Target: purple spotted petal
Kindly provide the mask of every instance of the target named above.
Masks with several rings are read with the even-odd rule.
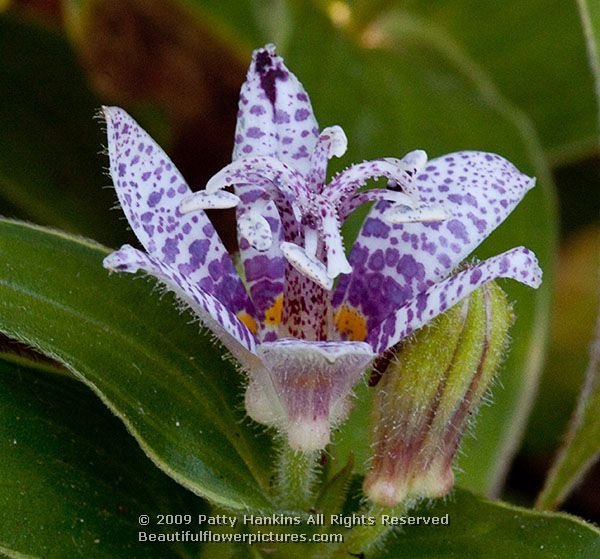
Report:
[[[350,406],[350,399],[352,388],[364,372],[374,355],[368,344],[359,342],[311,342],[299,340],[288,339],[259,345],[258,354],[266,366],[274,391],[279,397],[279,407],[285,412],[279,428],[287,434],[289,444],[294,448],[305,451],[324,448],[329,442],[331,427],[346,419]],[[255,386],[263,384],[262,380],[257,379]]]
[[[285,262],[281,252],[280,245],[283,240],[283,229],[277,208],[263,188],[251,185],[239,185],[234,188],[241,201],[237,208],[238,226],[238,242],[245,273],[247,286],[256,311],[256,316],[261,325],[261,336],[274,339],[281,320],[281,312],[284,284]],[[265,220],[271,235],[271,242],[261,245],[261,239],[247,238],[253,233],[252,229],[244,234],[243,229],[240,225],[244,219],[253,220]],[[258,236],[261,232],[258,227]],[[264,246],[264,250],[259,250]]]
[[[373,330],[386,315],[435,283],[443,279],[491,233],[510,213],[534,183],[532,179],[521,173],[509,162],[497,155],[479,152],[460,152],[429,161],[412,182],[404,186],[404,192],[419,199],[421,204],[440,209],[448,216],[444,222],[406,223],[392,225],[388,222],[390,207],[389,202],[379,202],[372,208],[365,221],[349,257],[354,273],[349,277],[341,277],[332,302],[336,308],[344,303],[357,308],[367,317],[369,331]]]
[[[111,175],[122,208],[133,230],[144,247],[151,256],[174,269],[190,283],[215,297],[235,313],[242,310],[252,314],[251,303],[228,254],[210,222],[203,211],[182,215],[178,209],[182,201],[190,196],[191,192],[183,178],[165,153],[139,125],[124,110],[114,107],[105,107]]]
[[[310,156],[315,147],[318,135],[318,126],[307,94],[298,80],[285,66],[282,59],[276,55],[274,46],[268,45],[264,48],[256,50],[245,82],[241,90],[234,149],[232,159],[236,160],[249,155],[274,157],[298,170],[303,176],[308,174],[310,163]]]
[[[523,247],[517,247],[458,273],[451,277],[434,285],[422,292],[384,319],[378,328],[370,331],[367,339],[376,353],[381,353],[465,297],[484,284],[497,278],[510,278],[534,288],[540,286],[542,273],[534,253]]]
[[[104,259],[104,267],[112,271],[133,273],[142,270],[154,276],[164,283],[168,289],[176,293],[179,298],[189,305],[202,321],[223,343],[227,348],[242,364],[252,362],[252,357],[248,352],[254,353],[256,349],[254,336],[242,322],[227,308],[217,299],[197,286],[189,282],[189,278],[178,272],[176,268],[158,259],[144,253],[128,245],[124,245],[121,249],[112,253]]]

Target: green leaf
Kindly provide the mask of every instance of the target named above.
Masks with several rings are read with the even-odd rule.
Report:
[[[585,382],[563,446],[549,474],[544,487],[537,501],[537,507],[543,509],[555,509],[561,504],[576,485],[592,466],[600,454],[600,415],[598,411],[600,407],[600,314],[599,316],[589,366],[586,372]]]
[[[600,404],[600,311],[597,319],[593,342],[591,346],[589,363],[585,376],[585,382],[574,413],[563,445],[546,481],[545,485],[536,503],[539,508],[557,508],[597,459],[600,452],[600,416],[598,412]],[[596,3],[585,0],[579,0],[578,3],[586,36],[589,58],[596,82],[596,92],[598,103],[600,103],[600,8]]]
[[[447,502],[437,501],[433,507],[426,506],[411,512],[409,516],[440,517],[447,515],[448,525],[422,525],[403,526],[402,533],[390,540],[384,551],[371,555],[368,559],[460,559],[467,558],[504,559],[508,557],[523,559],[589,559],[600,555],[600,532],[595,528],[574,517],[563,514],[540,513],[499,502],[494,502],[474,496],[466,491],[457,491]]]
[[[2,257],[0,272],[0,330],[60,362],[91,387],[123,422],[155,464],[187,488],[225,507],[267,509],[271,505],[265,492],[269,482],[271,460],[267,437],[258,433],[245,422],[240,399],[242,379],[232,366],[222,361],[221,352],[214,347],[207,335],[200,335],[198,324],[190,324],[190,314],[178,314],[171,296],[161,299],[149,283],[117,275],[110,276],[101,266],[107,251],[93,243],[22,223],[2,220],[0,224],[0,250]]]
[[[594,79],[595,93],[596,120],[600,122],[600,116],[597,111],[600,103],[600,6],[596,3],[589,0],[577,0],[577,4],[581,20],[586,43],[589,66]],[[597,133],[594,138],[596,147],[597,147],[600,134]]]
[[[581,23],[575,2],[557,2],[550,6],[546,0],[510,0],[499,2],[492,0],[454,0],[446,2],[430,2],[423,0],[411,0],[407,2],[393,2],[408,12],[422,16],[429,26],[443,29],[472,56],[473,60],[489,74],[503,95],[530,117],[539,133],[543,147],[552,161],[559,163],[580,159],[596,152],[599,131],[592,73],[588,66]]]
[[[20,366],[41,371],[59,374],[74,378],[74,377],[65,367],[49,358],[36,352],[26,345],[15,341],[5,336],[0,335],[0,360]]]
[[[138,543],[139,515],[148,514],[153,520],[147,531],[162,532],[156,524],[156,514],[196,514],[207,511],[201,500],[178,485],[152,465],[120,424],[86,387],[72,380],[0,361],[0,477],[3,481],[0,492],[0,555],[54,558],[72,557],[107,558],[147,558],[196,557],[198,544]]]
[[[3,15],[0,19],[0,50],[2,57],[0,68],[0,204],[0,211],[95,238],[108,244],[117,244],[128,237],[117,212],[110,212],[116,198],[113,190],[105,188],[110,182],[102,173],[106,162],[99,154],[104,141],[100,125],[93,118],[101,104],[89,90],[77,61],[63,37],[47,29]]]

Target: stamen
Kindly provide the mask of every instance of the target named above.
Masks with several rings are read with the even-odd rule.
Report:
[[[315,258],[311,258],[301,247],[292,243],[286,242],[280,244],[281,252],[291,265],[298,270],[301,274],[305,275],[320,286],[327,290],[331,290],[333,283],[333,279],[328,276],[326,268],[324,264]]]
[[[335,204],[345,202],[356,193],[358,189],[364,186],[368,180],[383,177],[387,178],[392,187],[399,187],[409,194],[415,193],[410,187],[413,176],[427,163],[427,157],[425,152],[420,149],[409,153],[401,159],[387,158],[363,162],[352,166],[338,174],[323,190],[324,195]]]
[[[343,156],[347,149],[347,138],[342,128],[338,126],[332,126],[324,129],[318,138],[316,147],[311,155],[310,164],[310,171],[308,175],[307,181],[312,189],[318,191],[323,185],[326,179],[327,161],[333,157],[339,157]]]
[[[261,252],[268,250],[272,246],[273,238],[269,222],[257,211],[252,211],[238,217],[238,226],[241,236],[245,238],[253,248]]]
[[[206,192],[216,192],[228,186],[256,185],[262,187],[275,202],[282,193],[290,205],[295,219],[300,222],[303,214],[302,209],[307,204],[306,191],[304,184],[304,179],[300,173],[291,167],[272,157],[264,156],[240,158],[224,168],[213,176],[206,185]]]
[[[329,278],[334,279],[341,273],[350,273],[352,269],[346,257],[342,239],[340,232],[340,225],[335,212],[332,207],[328,207],[322,216],[323,240],[327,253],[327,274]]]
[[[367,202],[376,201],[387,201],[412,208],[417,206],[420,201],[404,193],[386,189],[370,189],[355,195],[340,206],[338,212],[340,219],[342,222],[356,209]]]
[[[318,241],[318,232],[315,228],[306,226],[304,229],[304,245],[305,253],[311,258],[315,258],[317,249]]]
[[[395,205],[383,214],[383,218],[389,223],[396,224],[418,222],[429,222],[444,221],[450,217],[440,206],[432,206],[422,205],[415,208],[410,208],[400,205]]]
[[[236,207],[240,202],[239,197],[231,193],[222,190],[215,192],[208,192],[204,190],[196,192],[184,200],[179,207],[180,213],[185,214],[194,211],[212,209],[226,209]]]

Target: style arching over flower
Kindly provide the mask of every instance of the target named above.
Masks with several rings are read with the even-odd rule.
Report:
[[[414,151],[400,159],[387,158],[355,164],[326,182],[327,159],[344,154],[347,140],[341,128],[333,125],[320,132],[306,91],[270,45],[255,52],[240,98],[233,162],[212,178],[203,191],[193,193],[165,153],[129,115],[119,108],[105,107],[111,175],[123,210],[146,252],[126,245],[104,259],[107,269],[134,273],[140,269],[156,277],[185,301],[224,344],[247,373],[246,409],[254,420],[277,428],[294,448],[307,451],[323,448],[329,442],[331,430],[348,416],[352,389],[374,358],[485,283],[504,276],[537,288],[542,277],[534,254],[520,246],[452,275],[457,265],[499,225],[534,184],[534,180],[520,173],[511,163],[497,155],[473,151],[456,153],[428,161],[424,151]],[[203,209],[236,207],[239,245],[245,278],[241,279]],[[347,259],[339,226],[356,207],[368,201],[375,202]],[[387,178],[388,188],[360,190],[370,178]]]

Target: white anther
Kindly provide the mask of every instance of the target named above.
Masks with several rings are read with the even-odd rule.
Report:
[[[341,274],[348,274],[352,272],[351,266],[346,257],[342,247],[334,252],[331,247],[328,247],[327,256],[327,274],[329,278],[334,279]]]
[[[252,211],[238,218],[238,226],[241,236],[245,238],[253,248],[261,252],[268,250],[272,246],[273,238],[270,225],[266,218],[257,212]]]
[[[417,173],[423,169],[428,161],[428,157],[425,151],[421,150],[415,150],[408,153],[402,157],[400,161],[410,167],[414,169]]]
[[[193,211],[211,209],[226,209],[235,207],[240,203],[240,199],[235,195],[226,191],[208,192],[204,190],[195,193],[188,197],[181,203],[179,208],[181,213],[185,214]]]
[[[438,206],[429,206],[423,205],[413,209],[407,207],[402,205],[395,205],[385,212],[383,216],[384,220],[391,224],[395,224],[419,222],[431,222],[444,221],[450,217],[448,213],[444,211],[442,207]]]
[[[315,258],[309,257],[303,249],[297,245],[287,242],[283,242],[280,246],[282,253],[289,263],[301,273],[322,287],[327,290],[331,290],[333,283],[333,279],[328,277],[327,270],[324,264]]]
[[[415,150],[410,152],[400,159],[388,158],[384,159],[397,167],[399,172],[398,179],[392,179],[387,182],[390,187],[396,186],[400,186],[410,193],[412,193],[411,185],[413,177],[417,175],[425,166],[428,160],[426,152],[422,150]],[[402,177],[403,173],[407,177]]]
[[[348,141],[345,133],[340,126],[335,125],[330,127],[325,128],[320,136],[329,135],[329,143],[327,156],[329,160],[333,157],[341,157],[346,153]]]

